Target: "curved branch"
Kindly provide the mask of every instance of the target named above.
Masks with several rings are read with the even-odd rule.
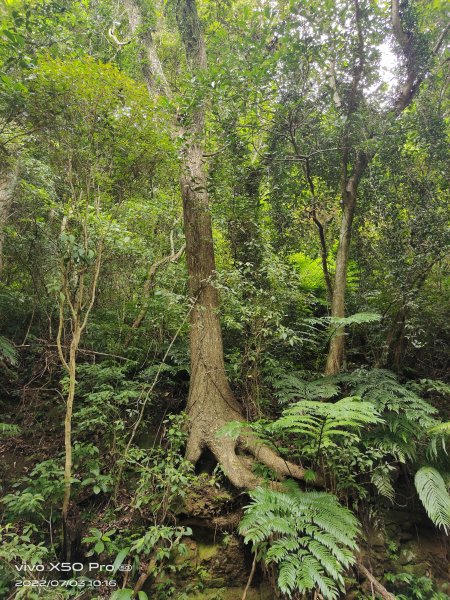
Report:
[[[159,269],[166,265],[177,261],[182,255],[185,249],[185,244],[183,244],[179,250],[171,254],[160,259],[151,265],[148,272],[147,278],[144,285],[142,295],[147,298],[155,285],[155,278]],[[149,308],[144,304],[138,315],[135,319],[131,326],[132,330],[139,328],[143,321]],[[125,346],[127,347],[131,340],[131,331],[125,341]]]
[[[126,46],[132,42],[132,38],[129,39],[124,41],[121,41],[116,37],[115,32],[115,25],[113,25],[113,27],[108,30],[108,34],[110,37],[114,42],[114,43],[120,47]]]

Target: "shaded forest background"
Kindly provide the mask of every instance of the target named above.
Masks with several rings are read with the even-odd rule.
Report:
[[[0,9],[0,446],[1,453],[0,596],[7,598],[244,598],[265,593],[267,598],[448,598],[450,505],[449,416],[450,318],[448,152],[449,136],[448,7],[444,2],[351,0],[347,1],[180,0],[154,1],[7,0]],[[55,579],[74,578],[77,586],[26,586],[18,566],[58,561],[115,565],[109,573],[60,573]],[[417,564],[402,555],[402,544],[423,534],[436,549]],[[414,534],[391,522],[393,512],[402,510],[413,517]],[[218,576],[213,574],[218,542],[225,558]],[[37,570],[29,577],[37,583],[48,575]],[[98,579],[98,590],[86,582]]]

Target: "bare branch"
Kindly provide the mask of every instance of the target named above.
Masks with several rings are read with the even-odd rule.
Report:
[[[121,41],[116,37],[115,32],[115,25],[114,23],[113,27],[108,30],[108,34],[115,44],[121,47],[125,46],[131,43],[133,38],[123,41]]]
[[[358,570],[369,582],[374,590],[385,600],[396,600],[396,596],[389,592],[361,562],[357,562],[356,566]]]

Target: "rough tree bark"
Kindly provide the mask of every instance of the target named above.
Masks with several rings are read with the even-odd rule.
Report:
[[[218,310],[219,302],[218,292],[214,283],[215,273],[215,262],[211,216],[202,140],[204,133],[205,105],[203,100],[194,108],[183,131],[184,143],[181,155],[180,183],[183,207],[189,289],[193,307],[190,314],[190,341],[191,375],[187,409],[189,420],[189,434],[186,452],[187,458],[194,463],[198,461],[204,449],[208,448],[220,464],[231,483],[239,488],[252,488],[260,482],[252,471],[252,462],[254,458],[270,467],[281,476],[292,476],[300,479],[304,477],[303,469],[285,461],[270,449],[256,440],[249,431],[244,432],[237,441],[230,437],[217,435],[222,426],[231,421],[243,421],[241,408],[230,387],[225,370],[222,335]],[[195,0],[180,0],[177,6],[177,20],[189,68],[198,74],[206,69],[206,49]],[[152,72],[142,68],[147,85],[151,90],[155,81],[160,91],[171,97],[170,88],[154,48],[151,33],[139,35]],[[132,33],[139,31],[142,21],[137,4],[132,0],[127,0],[126,4]],[[180,123],[174,123],[174,135],[180,134]]]

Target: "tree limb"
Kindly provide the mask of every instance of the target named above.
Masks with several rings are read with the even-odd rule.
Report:
[[[358,561],[355,565],[358,571],[368,580],[375,591],[385,600],[396,600],[396,596],[389,592],[373,575],[362,563]]]
[[[181,257],[185,249],[185,244],[183,244],[179,250],[158,260],[150,266],[147,277],[143,289],[143,296],[147,297],[154,286],[155,282],[155,278],[158,270],[167,264],[175,262]],[[147,313],[148,307],[144,305],[131,326],[132,329],[136,329],[140,327]],[[125,346],[127,346],[131,340],[131,335],[129,335],[125,341]]]
[[[108,30],[108,34],[115,43],[117,45],[120,47],[126,46],[132,42],[132,38],[129,39],[124,41],[120,41],[116,36],[114,32],[115,32],[115,25],[113,25],[113,27]]]

